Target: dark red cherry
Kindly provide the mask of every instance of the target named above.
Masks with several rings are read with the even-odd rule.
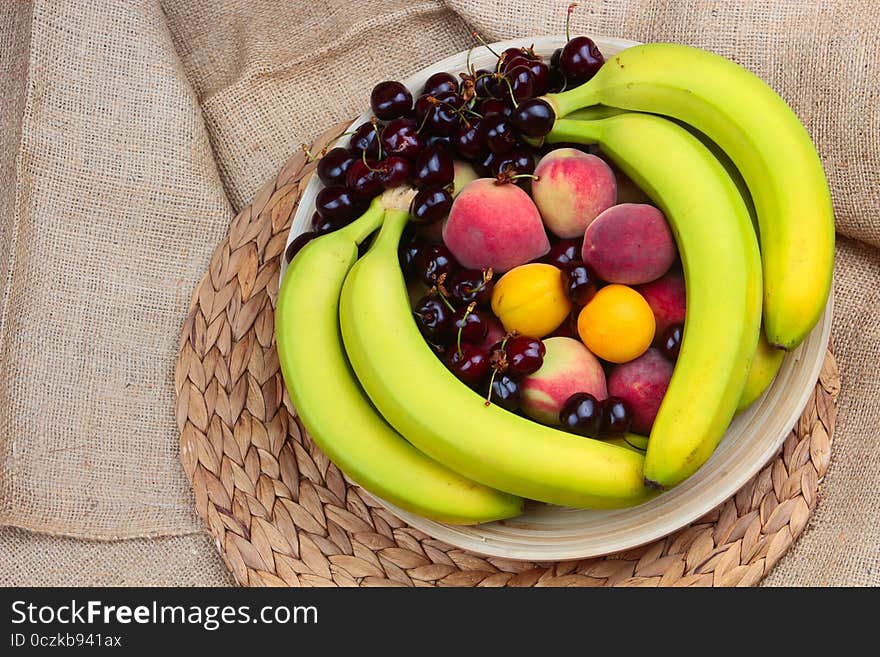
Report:
[[[482,153],[482,156],[472,161],[473,166],[476,172],[482,177],[493,177],[496,175],[495,171],[497,170],[496,163],[501,156],[490,151]]]
[[[356,159],[361,159],[361,153],[365,152],[367,158],[376,158],[379,154],[379,146],[378,129],[370,122],[365,122],[355,129],[349,141],[350,148],[354,150],[356,154]]]
[[[550,86],[551,78],[550,69],[547,64],[540,60],[532,60],[524,65],[532,72],[533,78],[533,95],[536,96],[542,95],[548,92]]]
[[[457,340],[459,335],[462,342],[476,343],[480,343],[485,339],[488,332],[489,320],[488,314],[483,311],[473,309],[468,305],[457,310],[452,317],[452,335],[454,340]]]
[[[627,406],[623,400],[617,397],[612,396],[600,402],[602,417],[601,433],[602,437],[609,437],[620,436],[626,433],[630,429],[632,422],[632,418]]]
[[[530,98],[534,95],[534,76],[527,66],[522,65],[512,68],[504,75],[510,82],[511,91],[517,102]]]
[[[452,135],[460,123],[460,109],[463,103],[462,97],[456,93],[446,93],[436,96],[432,103],[433,107],[427,114],[426,125],[429,129],[438,134],[445,135]]]
[[[520,396],[520,387],[518,382],[507,374],[496,374],[491,384],[489,399],[490,402],[510,411],[515,411],[519,408]]]
[[[446,149],[437,147],[423,149],[416,158],[413,173],[413,181],[416,187],[442,187],[452,182],[454,177],[454,165],[452,156]]]
[[[499,98],[487,98],[481,102],[479,109],[479,113],[485,118],[495,115],[509,116],[512,112],[513,108],[508,99],[506,100]]]
[[[346,185],[354,194],[362,199],[371,199],[381,193],[384,188],[379,173],[378,164],[377,160],[370,159],[366,160],[357,160],[353,162],[348,171],[346,177]]]
[[[543,364],[543,360],[546,350],[543,342],[539,339],[523,335],[518,335],[508,339],[504,349],[507,360],[509,374],[519,377],[527,376],[537,371]]]
[[[474,159],[480,156],[486,148],[485,137],[481,127],[482,121],[478,118],[469,118],[467,124],[463,123],[458,127],[453,137],[456,150],[463,157],[467,159]]]
[[[348,149],[337,147],[330,150],[320,158],[316,166],[316,172],[320,180],[327,186],[334,185],[344,185],[346,172],[355,158]]]
[[[585,263],[578,261],[573,261],[566,264],[561,267],[563,287],[569,299],[576,305],[583,306],[587,304],[595,295],[597,290],[595,274],[591,270]]]
[[[410,207],[411,220],[416,223],[423,224],[430,224],[435,223],[447,216],[451,208],[453,200],[451,194],[445,188],[432,188],[421,189],[413,198]]]
[[[425,147],[436,147],[444,149],[450,153],[453,153],[453,137],[449,135],[445,135],[429,134],[424,140]]]
[[[485,349],[476,344],[470,343],[462,343],[459,349],[454,343],[447,351],[445,361],[448,368],[462,381],[471,386],[478,385],[487,378],[490,369],[489,356]]]
[[[574,261],[580,261],[582,246],[581,240],[571,239],[562,239],[553,243],[549,252],[541,261],[561,268],[562,266]]]
[[[566,76],[569,87],[585,82],[594,76],[604,62],[604,57],[593,40],[586,36],[573,37],[566,43],[560,55],[558,66],[559,70]]]
[[[552,130],[555,120],[555,115],[549,104],[541,98],[533,98],[521,102],[512,112],[510,118],[512,124],[521,134],[529,137],[538,138],[546,135]]]
[[[515,58],[522,58],[523,60],[527,60],[526,50],[521,47],[509,47],[500,53],[499,59],[502,63],[502,66],[506,66]]]
[[[415,261],[420,249],[423,244],[416,231],[408,226],[399,244],[398,251],[399,260],[402,271],[406,277],[410,275],[414,272]]]
[[[423,141],[418,131],[418,127],[414,120],[404,118],[398,118],[391,121],[381,130],[381,147],[385,155],[397,155],[411,159],[423,148]]]
[[[489,148],[493,153],[500,154],[509,152],[515,148],[517,141],[517,136],[513,127],[508,118],[501,115],[494,115],[484,119],[483,126],[486,142]]]
[[[393,155],[381,161],[377,164],[378,172],[378,176],[381,183],[386,189],[396,188],[404,184],[409,179],[411,172],[411,166],[410,161],[401,156]]]
[[[551,68],[557,68],[559,64],[560,57],[563,49],[562,48],[558,48],[554,50],[551,56],[550,63]]]
[[[492,291],[494,287],[493,277],[488,270],[466,269],[461,269],[452,274],[446,286],[452,298],[458,304],[467,305],[474,301],[478,307],[488,307],[491,302]]]
[[[452,74],[445,72],[439,72],[430,76],[423,87],[422,95],[432,95],[436,96],[440,94],[451,92],[457,92],[459,87],[458,80]]]
[[[287,262],[290,263],[298,252],[308,243],[319,234],[311,230],[300,234],[289,244],[285,251],[285,257]]]
[[[438,281],[439,277],[445,273],[448,279],[456,266],[454,258],[445,245],[439,244],[435,245],[427,245],[420,250],[416,258],[414,271],[426,285],[431,286],[435,285]]]
[[[372,90],[370,100],[372,110],[377,118],[383,120],[390,120],[404,115],[412,109],[412,96],[408,89],[401,83],[396,81],[385,81],[377,84]]]
[[[311,230],[318,235],[322,235],[333,231],[343,226],[347,222],[341,222],[323,218],[319,212],[315,211],[312,216],[310,224]]]
[[[451,325],[451,312],[440,297],[428,295],[422,298],[416,305],[413,310],[414,317],[422,335],[429,339],[434,338],[444,340],[448,335]]]
[[[323,188],[316,196],[316,211],[324,218],[341,224],[349,221],[361,215],[366,206],[362,199],[345,187],[339,186],[331,186]]]
[[[525,150],[517,149],[499,156],[493,161],[493,175],[497,176],[502,173],[506,172],[510,175],[525,174],[533,174],[535,167],[535,161],[533,156]]]
[[[665,356],[673,362],[677,360],[680,351],[683,334],[683,326],[680,322],[669,326],[664,332],[661,338],[661,349]]]
[[[496,96],[500,90],[499,82],[495,75],[494,71],[490,71],[485,69],[480,69],[476,71],[476,77],[474,85],[474,90],[478,97],[483,98],[487,98]]]
[[[567,431],[583,436],[597,438],[601,436],[602,422],[602,410],[599,402],[594,396],[588,393],[575,393],[568,398],[560,410],[559,419],[562,426]]]

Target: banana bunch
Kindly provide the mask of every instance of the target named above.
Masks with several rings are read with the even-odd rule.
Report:
[[[666,212],[677,238],[685,271],[688,309],[680,357],[648,442],[645,465],[645,479],[662,487],[674,486],[692,473],[711,455],[733,414],[754,402],[773,381],[785,354],[799,345],[818,321],[830,293],[834,252],[834,222],[829,190],[820,159],[804,127],[786,103],[759,78],[733,62],[703,50],[675,44],[647,44],[622,51],[610,59],[589,82],[565,92],[544,97],[558,117],[547,141],[597,143]],[[661,173],[644,161],[653,157],[638,150],[650,150],[672,170],[685,165],[683,152],[699,153],[678,176],[693,177],[697,171],[718,179],[726,189],[725,196],[704,195],[695,205],[682,204]],[[715,247],[721,246],[730,257],[744,245],[731,236],[732,220],[741,234],[748,214],[756,225],[750,246],[733,259],[703,260]],[[727,367],[694,356],[704,349],[725,355]],[[701,222],[709,229],[698,249],[689,248]],[[746,290],[740,288],[729,267],[748,276]],[[755,285],[762,286],[763,304],[754,302]],[[763,332],[758,340],[753,328],[763,318]],[[668,119],[629,114],[625,111],[662,115]],[[760,263],[755,260],[758,236],[760,240]],[[719,203],[736,216],[719,212]],[[740,304],[740,310],[730,314],[732,304]]]
[[[525,498],[571,507],[614,508],[636,505],[693,474],[713,452],[735,414],[757,399],[775,377],[786,350],[795,348],[818,321],[830,290],[834,233],[829,193],[819,159],[803,127],[785,103],[759,79],[729,61],[697,49],[666,43],[629,48],[609,60],[592,80],[569,91],[546,96],[557,117],[547,142],[596,143],[666,213],[680,250],[687,293],[686,325],[677,364],[650,436],[598,441],[546,427],[497,407],[460,382],[433,353],[416,326],[397,252],[413,191],[390,190],[375,199],[361,219],[308,243],[292,260],[279,293],[276,328],[280,365],[290,395],[311,437],[351,479],[388,502],[431,519],[454,524],[473,524],[519,515]],[[358,260],[357,245],[378,230],[368,251]]]

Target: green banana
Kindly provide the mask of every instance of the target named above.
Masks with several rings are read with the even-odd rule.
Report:
[[[770,344],[789,350],[794,349],[817,323],[830,293],[834,253],[834,221],[829,190],[820,159],[805,128],[785,102],[757,76],[725,58],[703,50],[682,45],[657,43],[631,47],[611,57],[590,81],[568,91],[545,96],[560,119],[577,109],[597,104],[664,115],[679,119],[703,132],[723,149],[740,171],[753,198],[760,227],[764,281],[764,329]]]
[[[368,251],[351,270],[344,283],[340,303],[340,323],[347,355],[365,391],[387,421],[419,449],[452,469],[483,484],[528,498],[564,506],[588,508],[613,508],[638,504],[654,494],[643,483],[643,456],[635,451],[543,426],[493,405],[462,383],[438,359],[422,337],[411,314],[405,283],[398,263],[397,246],[408,217],[405,212],[388,212],[381,230]]]
[[[786,352],[770,345],[763,333],[760,336],[756,351],[752,360],[744,389],[737,406],[737,412],[744,410],[756,401],[770,385],[781,367]]]
[[[675,235],[683,265],[687,295],[687,308],[683,341],[673,376],[652,428],[645,459],[645,479],[661,487],[674,486],[698,469],[717,446],[732,418],[745,385],[750,363],[756,348],[761,320],[761,264],[757,241],[743,198],[721,164],[698,139],[680,126],[664,118],[647,114],[629,113],[595,121],[558,120],[547,138],[550,143],[565,142],[596,143],[664,211]]]
[[[339,295],[346,275],[357,257],[357,245],[380,225],[386,212],[386,205],[395,204],[395,197],[387,193],[374,201],[363,216],[348,226],[313,240],[300,251],[290,264],[280,289],[276,315],[277,348],[284,381],[304,425],[317,444],[340,469],[368,491],[399,507],[438,521],[457,524],[472,524],[513,517],[521,513],[522,499],[486,487],[462,477],[421,453],[389,426],[371,405],[360,388],[346,359],[338,324]]]

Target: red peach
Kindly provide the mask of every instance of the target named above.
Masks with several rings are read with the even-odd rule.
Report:
[[[599,157],[571,148],[560,148],[550,152],[541,159],[534,172],[537,177],[532,183],[532,196],[548,229],[561,238],[581,237],[589,224],[602,212],[616,203],[617,187],[613,172],[606,162]]]
[[[673,234],[662,212],[654,206],[643,204],[627,204],[616,205],[602,212],[589,226],[585,232],[582,253],[582,259],[593,268],[599,278],[610,282],[631,285],[646,283],[658,278],[668,271],[676,258],[677,252]]]
[[[657,280],[639,286],[635,289],[645,298],[651,308],[655,318],[656,329],[655,334],[655,344],[660,339],[670,325],[678,323],[684,323],[686,310],[686,293],[685,284],[682,272],[677,269],[673,269]]]
[[[450,213],[443,226],[443,241],[461,265],[467,268],[478,269],[490,267],[496,272],[501,273],[541,257],[550,251],[550,244],[536,206],[523,190],[512,184],[497,184],[496,179],[480,178],[466,185],[454,200]]]
[[[542,340],[546,350],[541,368],[531,375],[524,377],[521,382],[521,408],[526,415],[539,422],[549,425],[559,425],[559,413],[566,400],[573,394],[579,392],[588,392],[601,401],[608,396],[604,371],[600,362],[579,340],[565,337],[553,337]]]
[[[632,416],[632,429],[635,433],[649,435],[658,411],[669,384],[673,371],[673,364],[656,348],[650,348],[641,356],[633,360],[614,367],[608,378],[608,394],[622,399],[626,404]]]

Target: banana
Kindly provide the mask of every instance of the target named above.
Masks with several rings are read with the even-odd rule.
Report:
[[[761,334],[749,371],[745,387],[737,406],[737,412],[743,411],[758,399],[773,381],[781,366],[785,356],[785,351],[771,346],[765,336]]]
[[[398,263],[397,246],[408,217],[405,212],[388,212],[379,234],[368,251],[351,270],[344,283],[340,303],[340,322],[345,348],[356,375],[375,406],[392,426],[423,452],[461,474],[483,484],[528,498],[569,507],[610,508],[634,505],[648,499],[653,493],[643,483],[643,456],[633,450],[574,435],[533,422],[494,405],[487,405],[485,399],[459,381],[438,359],[422,337],[411,314],[404,279]]]
[[[602,149],[664,212],[674,232],[683,264],[687,296],[687,309],[683,340],[675,370],[651,431],[645,459],[645,478],[653,484],[664,488],[676,485],[699,468],[717,446],[736,410],[757,344],[761,318],[761,264],[757,241],[744,201],[723,166],[701,142],[682,127],[666,119],[648,114],[629,113],[595,121],[558,120],[546,140],[550,142],[599,143]]]
[[[346,359],[338,324],[339,295],[346,275],[357,257],[357,245],[379,226],[386,212],[385,205],[394,202],[393,196],[377,198],[362,217],[346,227],[318,238],[305,246],[292,261],[280,289],[276,315],[277,348],[284,381],[304,425],[314,440],[337,466],[368,491],[399,507],[438,521],[457,524],[472,524],[516,516],[521,512],[522,500],[463,478],[421,453],[390,427],[374,409],[359,387]]]
[[[764,280],[764,329],[770,344],[788,350],[794,349],[813,328],[824,309],[831,287],[835,240],[833,212],[828,186],[820,160],[805,128],[785,102],[757,76],[725,58],[703,50],[682,45],[657,43],[632,47],[612,56],[590,81],[569,91],[545,96],[560,119],[577,109],[597,104],[664,115],[679,119],[703,132],[726,152],[743,176],[754,201],[760,227]]]

